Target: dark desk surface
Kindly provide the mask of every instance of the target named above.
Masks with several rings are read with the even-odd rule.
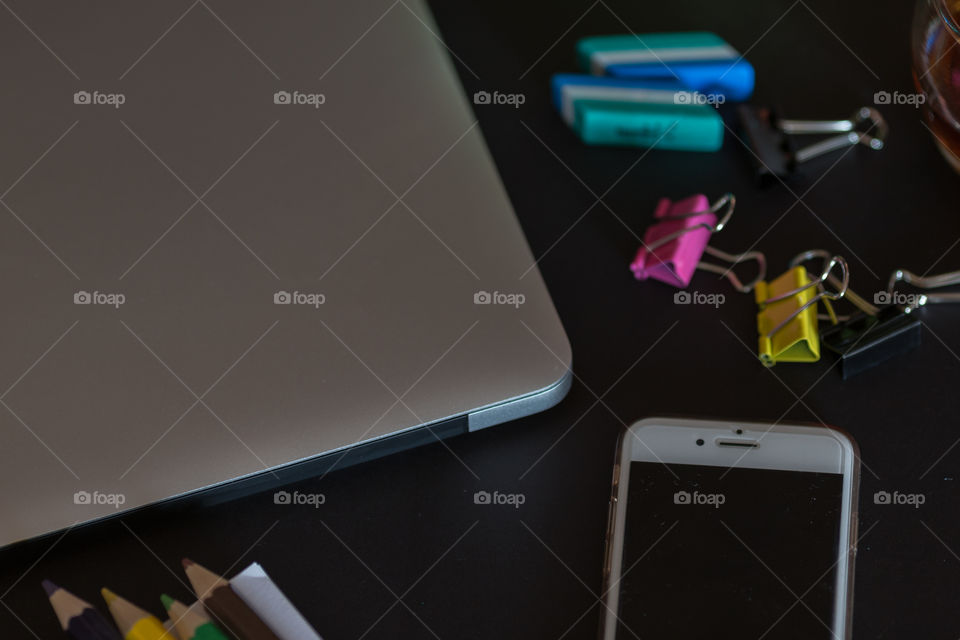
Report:
[[[732,251],[758,243],[777,273],[795,253],[817,246],[847,256],[856,288],[868,294],[881,289],[893,268],[939,272],[960,268],[960,223],[956,203],[960,180],[940,157],[912,106],[882,107],[891,128],[888,148],[878,154],[861,148],[812,162],[799,182],[760,191],[752,181],[746,155],[729,134],[721,152],[703,155],[584,147],[548,105],[548,75],[573,68],[573,44],[580,36],[607,33],[706,29],[716,31],[745,53],[757,69],[756,102],[782,104],[787,116],[836,119],[873,100],[876,91],[912,91],[908,37],[912,3],[862,4],[811,0],[760,2],[580,2],[576,3],[435,2],[434,9],[469,94],[479,90],[524,93],[523,106],[481,106],[475,110],[572,342],[577,379],[566,401],[541,415],[440,443],[344,470],[295,488],[327,495],[320,510],[274,506],[271,493],[98,527],[0,555],[0,629],[4,638],[58,638],[59,631],[38,584],[46,575],[89,597],[105,582],[140,603],[154,603],[160,588],[186,599],[178,560],[185,554],[219,570],[256,560],[264,564],[326,638],[593,638],[596,632],[607,497],[615,439],[626,423],[656,413],[828,423],[850,430],[862,449],[861,543],[856,571],[855,638],[956,638],[960,550],[957,391],[960,386],[960,308],[927,309],[921,348],[844,383],[829,356],[816,365],[761,367],[755,358],[754,302],[706,274],[695,277],[694,289],[728,295],[722,310],[674,305],[672,288],[633,280],[627,268],[658,197],[735,192],[739,200],[735,220],[715,244]],[[527,501],[518,509],[473,505],[474,491],[523,492]],[[924,493],[927,502],[920,508],[874,505],[872,495],[879,490]]]

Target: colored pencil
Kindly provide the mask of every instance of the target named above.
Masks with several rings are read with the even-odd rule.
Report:
[[[176,633],[175,627],[171,619],[168,618],[162,621],[163,626],[169,634],[179,637],[179,634]]]
[[[189,607],[181,602],[163,594],[161,600],[165,609],[170,617],[181,640],[228,640],[226,635],[220,630],[206,614],[200,604]]]
[[[188,559],[183,559],[183,565],[187,576],[195,593],[213,617],[234,640],[279,640],[271,630],[241,598],[233,590],[225,579]]]
[[[178,640],[175,635],[167,631],[160,620],[151,614],[117,595],[108,589],[104,588],[101,593],[117,625],[125,640]]]
[[[121,636],[113,626],[90,604],[48,580],[43,580],[42,585],[49,599],[51,605],[63,629],[69,637],[75,640],[121,640]]]
[[[323,640],[319,635],[267,574],[263,567],[257,563],[253,563],[230,580],[231,588],[247,603],[278,637],[287,640]]]

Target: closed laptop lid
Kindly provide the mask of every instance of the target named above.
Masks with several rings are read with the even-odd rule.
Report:
[[[455,416],[483,415],[476,427],[510,416],[490,409],[555,389],[568,375],[570,348],[440,37],[425,7],[419,2],[209,2],[199,3],[12,3],[0,26],[5,53],[0,62],[8,86],[0,110],[4,148],[0,156],[0,252],[4,313],[0,315],[0,484],[17,490],[0,492],[0,543],[9,543]]]

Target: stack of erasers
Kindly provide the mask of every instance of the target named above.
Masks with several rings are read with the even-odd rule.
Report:
[[[597,36],[581,39],[576,46],[578,65],[584,74],[555,74],[551,81],[552,102],[567,124],[588,144],[621,145],[693,151],[715,151],[722,146],[724,125],[715,107],[727,101],[745,101],[751,96],[754,86],[754,69],[735,49],[715,34],[707,32],[678,32],[638,35]]]
[[[74,640],[322,640],[258,564],[254,563],[229,581],[188,560],[183,560],[185,571],[198,600],[189,606],[166,595],[160,597],[169,619],[165,622],[107,589],[100,590],[116,625],[112,624],[90,604],[45,579],[43,586],[64,631]]]

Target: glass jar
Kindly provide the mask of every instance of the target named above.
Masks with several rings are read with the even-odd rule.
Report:
[[[923,96],[922,112],[925,123],[932,133],[941,152],[954,169],[960,172],[960,45],[960,0],[917,0],[912,30],[913,76],[917,89]]]

